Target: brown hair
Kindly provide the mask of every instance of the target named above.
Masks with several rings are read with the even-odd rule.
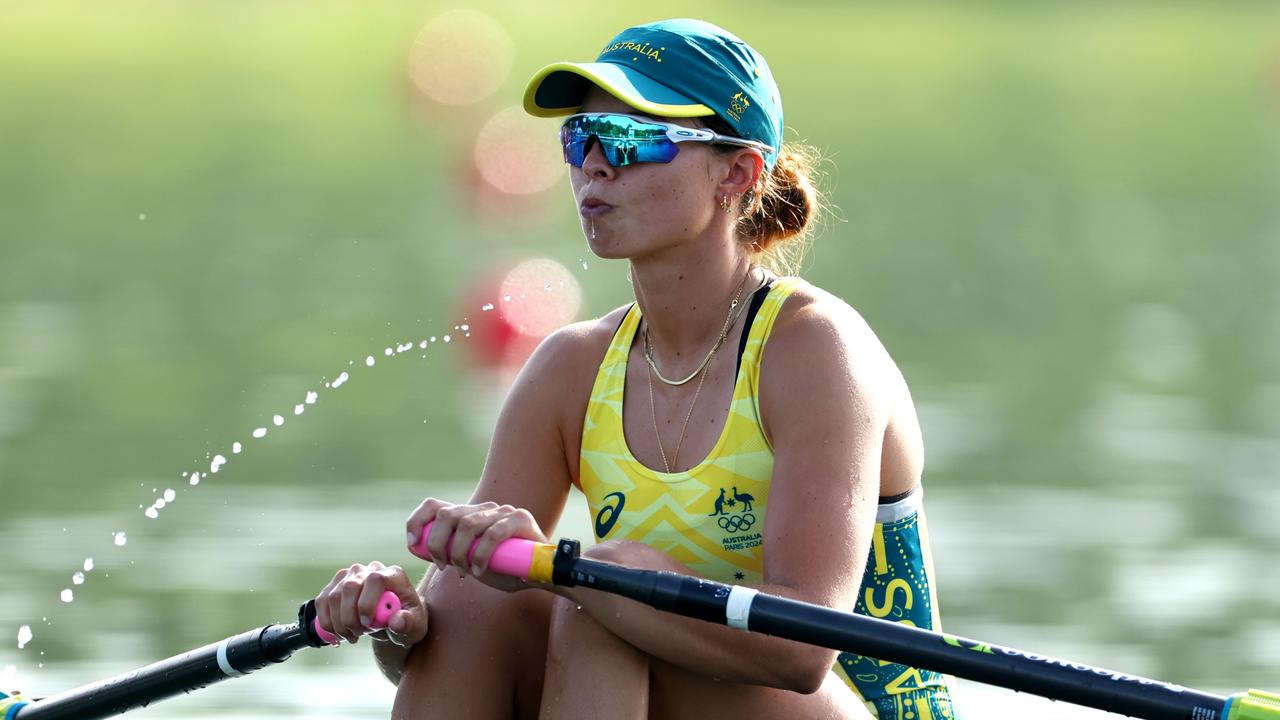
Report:
[[[816,224],[827,211],[826,199],[817,186],[821,158],[817,149],[805,144],[784,143],[772,170],[766,169],[755,186],[742,197],[742,213],[737,226],[738,240],[751,247],[753,262],[780,274],[797,274]],[[736,135],[726,121],[717,116],[701,118],[708,129],[721,134]],[[732,153],[734,146],[719,146]]]

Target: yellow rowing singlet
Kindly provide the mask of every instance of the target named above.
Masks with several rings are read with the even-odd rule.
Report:
[[[627,359],[642,317],[638,305],[631,306],[617,330],[598,371],[584,420],[580,460],[580,482],[594,519],[596,540],[623,539],[640,542],[662,551],[706,578],[730,584],[759,584],[763,582],[763,528],[773,469],[773,452],[762,430],[758,406],[761,354],[782,305],[798,284],[798,278],[780,277],[752,295],[739,352],[738,370],[729,414],[716,445],[704,460],[685,472],[665,473],[650,469],[635,458],[626,444],[622,415]],[[872,549],[855,611],[937,630],[937,617],[919,489],[879,508]],[[945,678],[939,674],[843,653],[833,669],[881,720],[950,720],[955,717]]]

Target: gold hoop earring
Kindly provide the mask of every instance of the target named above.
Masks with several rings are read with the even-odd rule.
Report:
[[[729,194],[725,194],[720,197],[719,203],[720,209],[727,214],[731,212],[731,199]]]

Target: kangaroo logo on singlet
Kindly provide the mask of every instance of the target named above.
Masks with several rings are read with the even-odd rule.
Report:
[[[619,518],[626,499],[624,494],[620,492],[613,492],[604,497],[604,501],[616,500],[615,504],[604,504],[595,517],[595,532],[597,539],[603,540],[608,533],[613,529]]]
[[[730,496],[724,488],[720,489],[719,494],[714,503],[714,510],[708,517],[715,517],[717,525],[727,535],[721,539],[724,549],[729,550],[741,550],[756,547],[762,544],[762,535],[758,531],[750,532],[756,527],[757,519],[753,512],[754,496],[748,493],[740,493],[735,485]]]

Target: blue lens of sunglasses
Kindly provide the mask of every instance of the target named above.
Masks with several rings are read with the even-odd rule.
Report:
[[[575,167],[581,167],[590,149],[592,139],[598,141],[606,159],[612,167],[622,167],[636,163],[670,163],[678,153],[678,145],[668,137],[669,126],[663,124],[646,122],[630,116],[617,114],[594,114],[590,115],[576,115],[569,118],[561,128],[561,138],[566,162]]]

